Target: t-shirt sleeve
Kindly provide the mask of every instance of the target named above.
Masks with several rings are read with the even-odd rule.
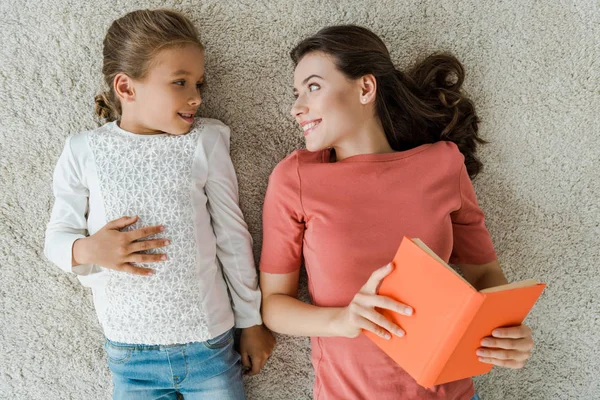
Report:
[[[456,264],[485,264],[494,261],[497,257],[491,239],[490,235],[484,223],[484,212],[479,208],[473,186],[464,164],[463,165],[460,172],[459,185],[459,190],[461,201],[461,205],[460,209],[452,213],[451,216],[453,231],[453,248],[449,263]]]
[[[305,227],[305,216],[301,202],[301,193],[300,180],[298,172],[298,153],[294,153],[279,163],[270,176],[263,209],[263,239],[260,263],[260,270],[264,272],[283,274],[293,272],[299,269],[302,263],[302,250]]]

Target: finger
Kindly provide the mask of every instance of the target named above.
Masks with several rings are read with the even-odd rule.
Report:
[[[117,267],[115,270],[136,275],[149,276],[153,275],[155,271],[151,269],[147,268],[145,268],[137,267],[129,263],[124,263]]]
[[[120,230],[138,221],[138,216],[132,216],[134,217],[127,216],[123,216],[123,217],[113,220],[107,223],[105,226],[107,229]]]
[[[364,318],[360,318],[362,319],[358,322],[359,329],[360,328],[364,330],[369,331],[387,340],[389,340],[391,337],[390,333],[385,330],[378,325]]]
[[[245,368],[250,369],[252,366],[251,360],[250,359],[248,353],[244,352],[242,352],[241,356],[242,366]]]
[[[526,364],[522,361],[510,360],[502,360],[491,358],[481,357],[480,356],[479,361],[485,363],[513,369],[517,369],[521,368]]]
[[[377,325],[382,328],[388,332],[400,337],[404,336],[405,334],[404,330],[397,325],[385,318],[383,315],[371,308],[366,308],[357,306],[356,310],[359,312],[362,317]]]
[[[127,257],[126,261],[130,263],[150,263],[161,262],[166,261],[168,257],[166,254],[145,254],[133,253]]]
[[[392,263],[378,269],[373,272],[365,285],[362,287],[361,292],[376,294],[377,290],[382,279],[389,275],[393,269]]]
[[[492,358],[502,360],[508,360],[525,361],[531,357],[531,353],[511,350],[481,348],[476,351],[476,353],[478,356],[486,358]]]
[[[166,239],[157,239],[153,240],[147,240],[134,242],[128,247],[129,253],[134,253],[142,251],[146,251],[151,249],[160,248],[169,245],[170,241]]]
[[[499,328],[495,329],[492,333],[492,336],[499,338],[508,338],[517,339],[526,337],[531,335],[531,330],[528,326],[524,325],[519,326]]]
[[[398,313],[404,315],[409,316],[413,314],[413,309],[405,304],[399,302],[386,296],[372,295],[370,294],[358,293],[355,297],[355,301],[363,306],[372,307],[377,307],[383,309],[387,309]]]
[[[531,338],[515,339],[500,339],[489,337],[482,339],[481,344],[482,346],[488,348],[495,348],[511,350],[526,351],[531,351],[534,346],[533,340]]]
[[[157,226],[152,226],[140,228],[127,233],[128,237],[131,242],[153,235],[157,234],[164,231],[164,226],[160,225],[155,225]]]
[[[249,371],[248,376],[253,376],[257,375],[260,371],[261,367],[261,362],[258,360],[253,359],[255,358],[251,358],[252,367],[250,373]]]

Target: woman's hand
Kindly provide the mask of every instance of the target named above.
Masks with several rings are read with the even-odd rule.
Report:
[[[514,369],[522,368],[530,357],[534,344],[531,329],[525,325],[520,326],[500,328],[494,330],[491,337],[484,338],[481,343],[482,347],[476,351],[481,362]]]
[[[405,332],[398,326],[387,319],[375,309],[375,307],[390,310],[406,316],[412,315],[412,308],[404,304],[385,296],[381,296],[377,295],[377,290],[381,282],[392,270],[392,263],[385,266],[374,271],[367,282],[354,297],[351,303],[346,307],[341,309],[334,319],[335,331],[341,336],[352,338],[359,336],[363,330],[370,331],[386,339],[390,339],[392,334],[399,336],[403,336]]]
[[[137,222],[138,216],[133,217],[122,217],[108,223],[93,235],[75,241],[73,247],[72,265],[89,264],[95,264],[107,268],[134,274],[147,276],[153,274],[153,269],[137,267],[131,263],[150,263],[163,261],[167,259],[166,254],[141,254],[137,252],[163,247],[171,243],[166,239],[147,240],[139,241],[143,238],[160,233],[164,230],[164,226],[154,226],[141,228],[128,232],[121,232],[122,229]]]

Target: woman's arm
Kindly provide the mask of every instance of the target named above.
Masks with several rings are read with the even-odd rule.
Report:
[[[388,309],[406,315],[412,315],[412,309],[404,304],[395,301],[387,297],[377,295],[376,291],[382,279],[392,271],[391,265],[386,265],[373,273],[367,282],[354,297],[351,303],[346,307],[320,307],[304,303],[297,299],[299,270],[290,273],[276,274],[261,272],[260,280],[263,299],[263,319],[266,325],[273,331],[285,334],[301,336],[331,336],[356,337],[364,330],[368,330],[382,337],[390,339],[390,333],[399,336],[403,336],[404,332],[401,328],[388,320],[375,310],[375,307]]]
[[[489,263],[481,265],[465,264],[460,264],[459,267],[464,275],[465,279],[474,287],[478,290],[480,290],[496,286],[507,284],[508,282],[503,273],[497,259]]]
[[[511,368],[522,368],[531,355],[531,351],[534,346],[531,329],[525,325],[510,327],[499,327],[493,331],[492,336],[484,338],[481,343],[481,348],[477,350],[477,354],[481,362]],[[509,283],[503,273],[497,260],[495,260],[489,263],[481,265],[463,264],[459,265],[466,279],[478,290],[501,285]]]
[[[335,330],[334,321],[341,308],[327,308],[319,307],[305,303],[297,299],[299,270],[285,274],[276,274],[261,272],[260,277],[260,282],[263,299],[262,310],[264,323],[270,329],[279,333],[300,336],[340,336]]]

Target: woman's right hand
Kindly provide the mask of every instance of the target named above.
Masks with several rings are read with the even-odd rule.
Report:
[[[129,232],[121,232],[122,229],[138,221],[138,216],[134,217],[124,217],[111,221],[94,234],[74,242],[72,254],[72,265],[89,264],[95,264],[106,268],[138,275],[151,276],[154,271],[148,268],[135,267],[132,263],[147,263],[160,262],[167,259],[166,254],[140,254],[139,252],[166,246],[171,243],[166,239],[140,240],[140,239],[163,232],[164,227],[160,225],[140,228]]]
[[[386,319],[383,315],[376,311],[375,307],[383,309],[388,309],[403,315],[410,316],[413,311],[411,307],[385,296],[377,295],[377,290],[381,282],[392,270],[392,263],[385,266],[374,271],[367,282],[354,297],[352,301],[348,306],[341,309],[334,319],[335,329],[340,336],[352,338],[358,337],[363,330],[370,331],[386,339],[390,339],[392,334],[399,336],[404,336],[405,332],[397,325]]]

